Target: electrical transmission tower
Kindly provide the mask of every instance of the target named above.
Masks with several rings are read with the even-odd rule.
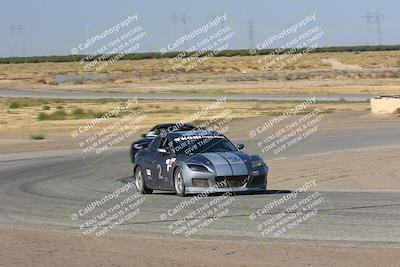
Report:
[[[211,13],[210,17],[209,15],[209,20],[212,21],[216,19],[220,16],[224,16],[226,14],[222,13],[219,14]],[[220,28],[223,29],[225,26],[226,21],[222,20],[219,24],[220,24]]]
[[[21,46],[21,56],[25,56],[25,45],[24,32],[27,28],[27,27],[21,24],[19,25],[17,25],[16,28],[20,36]]]
[[[27,28],[27,27],[21,24],[17,25],[11,24],[9,28],[10,34],[10,41],[11,39],[10,49],[9,54],[10,52],[10,56],[14,56],[13,47],[14,49],[14,34],[17,32],[19,34],[21,45],[21,56],[25,56],[25,45],[24,32]]]
[[[174,26],[174,30],[176,33],[176,25],[181,23],[183,26],[183,32],[186,36],[187,32],[187,28],[188,20],[191,18],[185,14],[180,15],[172,14],[169,18],[171,19]],[[184,45],[185,51],[186,49],[186,43],[185,41]]]
[[[381,25],[381,21],[384,17],[385,16],[377,12],[374,13],[368,12],[362,17],[366,19],[367,24],[376,24],[377,30],[377,39],[378,45],[382,45],[382,34]]]
[[[173,14],[168,18],[172,20],[173,25],[174,29],[174,33],[176,34],[176,26],[178,22],[179,17],[175,14]]]
[[[14,41],[14,34],[16,30],[16,26],[12,24],[9,26],[10,38],[9,55],[11,58],[14,54],[13,49],[14,43],[13,45]]]
[[[249,41],[249,49],[255,48],[254,47],[254,21],[250,20],[249,22],[248,20],[248,25]]]

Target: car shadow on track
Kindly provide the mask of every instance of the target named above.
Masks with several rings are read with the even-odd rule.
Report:
[[[231,196],[240,196],[259,195],[273,195],[284,194],[288,194],[292,192],[291,190],[265,190],[267,191],[255,192],[230,192]],[[173,192],[168,191],[155,191],[154,190],[153,195],[168,195],[175,196],[177,195]],[[223,193],[210,193],[206,195],[209,196],[219,196],[225,194]],[[184,197],[193,197],[199,194],[189,194]]]

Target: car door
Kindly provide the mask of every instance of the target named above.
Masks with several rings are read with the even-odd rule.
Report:
[[[163,138],[160,138],[160,142],[158,143],[158,147],[155,152],[155,156],[153,159],[153,165],[152,174],[154,172],[153,179],[156,175],[158,183],[160,189],[171,189],[170,177],[170,173],[172,168],[172,165],[175,159],[172,155],[169,147],[167,139]]]
[[[160,140],[157,136],[150,144],[148,148],[143,151],[145,153],[143,157],[143,172],[144,172],[147,179],[146,180],[147,185],[151,188],[158,188],[159,186],[157,175],[157,173],[153,170],[155,170],[154,165],[156,162],[155,157],[156,159],[156,154],[158,146]]]

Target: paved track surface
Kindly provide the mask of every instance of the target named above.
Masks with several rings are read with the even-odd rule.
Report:
[[[70,217],[95,199],[99,199],[126,184],[131,174],[131,165],[126,147],[112,150],[111,154],[101,158],[91,155],[83,156],[78,150],[10,154],[0,155],[0,227],[19,227],[79,230],[79,225],[87,221],[90,217],[85,215],[74,221]],[[257,241],[288,240],[294,242],[306,240],[347,243],[379,244],[400,246],[400,192],[320,192],[323,200],[316,214],[287,233],[276,236],[272,233],[266,234],[267,238],[263,237],[257,227],[299,201],[314,193],[310,191],[299,194],[296,200],[289,200],[253,220],[248,219],[251,214],[274,200],[278,200],[290,193],[286,188],[276,188],[263,194],[233,196],[233,202],[228,207],[230,212],[224,217],[220,218],[203,230],[193,236],[198,238],[227,239],[245,239]],[[167,217],[164,221],[159,217],[191,197],[179,198],[170,193],[156,192],[149,195],[140,207],[140,213],[131,220],[119,226],[114,232],[119,233],[135,233],[171,235],[170,226],[189,212],[202,207],[221,196],[213,196],[197,201],[178,213]],[[369,131],[330,133],[315,137],[312,142],[299,148],[291,154],[285,156],[289,167],[291,158],[341,150],[364,149],[368,150],[388,146],[400,146],[400,129],[378,128],[374,130]],[[244,140],[248,147],[255,147],[248,140]],[[135,188],[127,192],[131,195]],[[110,201],[109,206],[117,203]],[[292,213],[301,210],[295,208]]]
[[[88,92],[53,90],[49,91],[41,90],[26,90],[6,88],[0,88],[0,97],[11,98],[34,98],[57,99],[125,99],[134,97],[145,100],[214,100],[219,97],[225,97],[229,100],[234,101],[258,100],[279,101],[303,101],[311,97],[309,95],[284,95],[252,94],[232,94],[228,95],[206,94],[188,94],[170,93],[166,94],[144,93],[131,94],[127,93]],[[312,95],[315,96],[317,101],[340,101],[347,100],[345,101],[363,102],[367,101],[374,96],[366,95]]]

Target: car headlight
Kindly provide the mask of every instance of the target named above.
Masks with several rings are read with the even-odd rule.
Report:
[[[188,166],[192,171],[201,172],[210,172],[205,166],[196,164],[188,164]]]
[[[264,163],[262,159],[257,159],[259,160],[253,160],[252,163],[252,168],[256,168],[262,166]]]
[[[139,150],[143,148],[143,146],[139,144],[134,144],[133,146],[134,148]]]

